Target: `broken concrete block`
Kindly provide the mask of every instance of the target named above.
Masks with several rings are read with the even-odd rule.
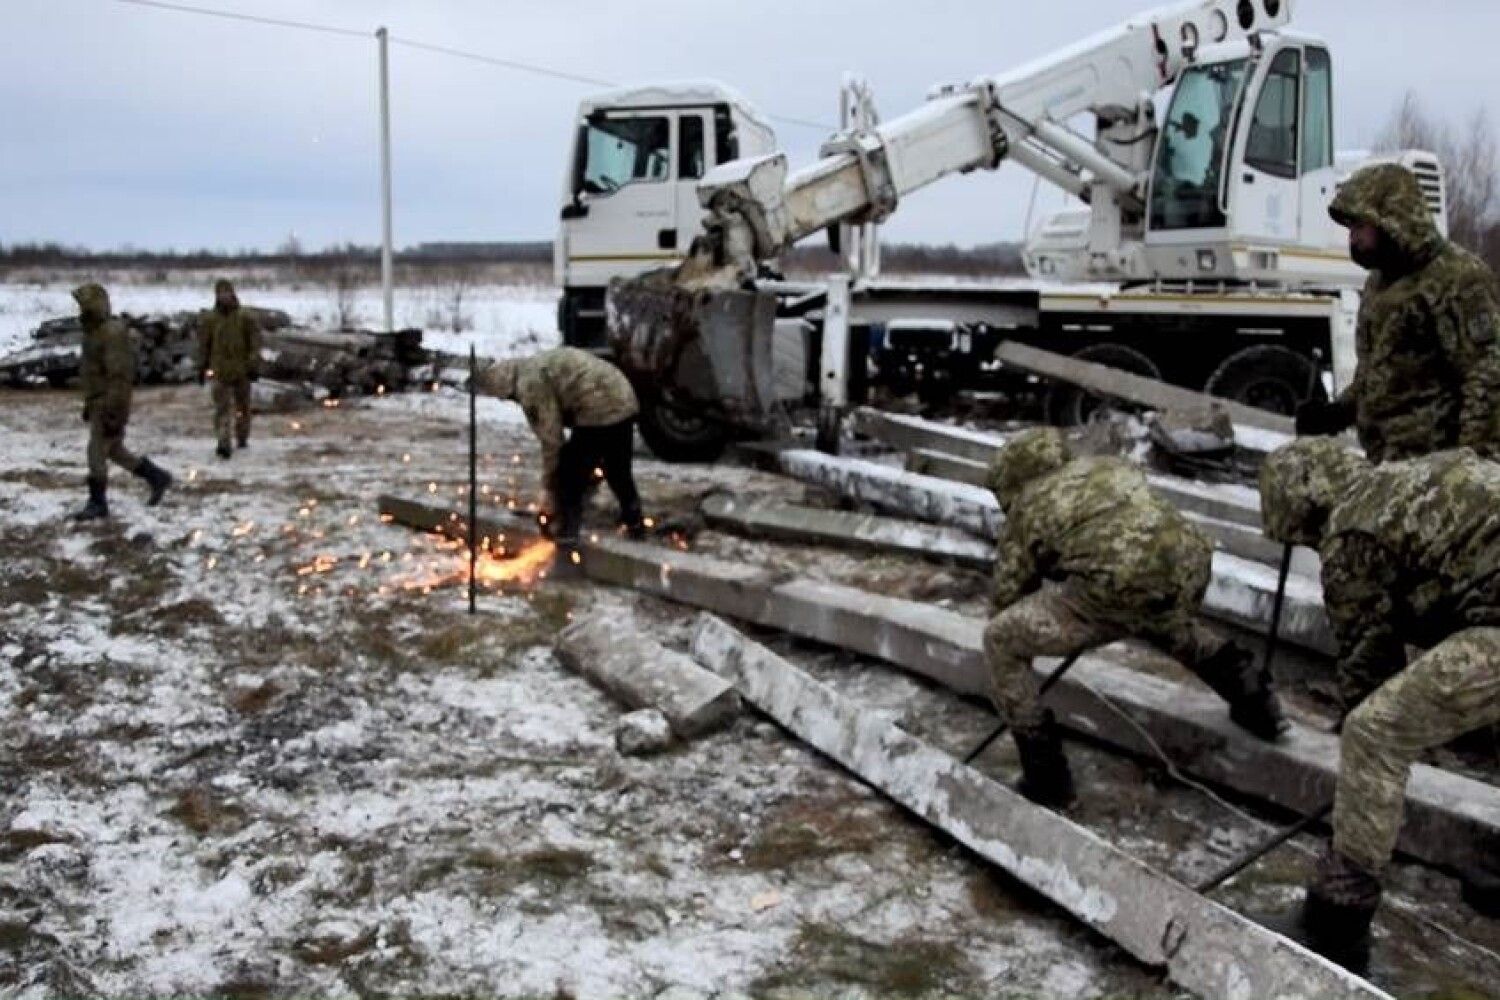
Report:
[[[662,752],[669,748],[673,742],[672,728],[666,716],[657,709],[647,708],[626,714],[618,720],[614,734],[616,748],[623,756],[646,756]]]
[[[629,621],[621,622],[618,616],[597,615],[578,621],[564,629],[557,639],[556,649],[560,659],[569,667],[594,681],[631,708],[656,708],[669,721],[673,731],[684,740],[694,738],[726,722],[739,711],[739,698],[732,686],[685,655],[671,650],[637,632]]]
[[[312,396],[306,387],[282,382],[262,380],[251,385],[251,410],[257,413],[289,413],[304,409],[313,404]]]

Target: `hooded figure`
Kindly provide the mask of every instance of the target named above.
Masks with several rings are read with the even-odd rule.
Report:
[[[1261,738],[1276,739],[1285,724],[1268,675],[1253,665],[1249,653],[1224,639],[1196,618],[1211,575],[1212,545],[1176,510],[1152,493],[1142,472],[1120,458],[1073,458],[1062,433],[1045,427],[1016,435],[994,458],[987,478],[1006,517],[999,545],[993,591],[994,616],[983,635],[998,713],[1009,723],[1023,764],[1022,793],[1043,804],[1063,807],[1073,799],[1072,780],[1051,713],[1041,708],[1032,660],[1040,656],[1066,656],[1128,637],[1144,639],[1183,663],[1229,703],[1233,720]]]
[[[564,549],[576,548],[587,493],[601,472],[620,504],[620,523],[635,537],[644,531],[640,501],[632,473],[633,425],[639,407],[633,388],[619,368],[585,351],[562,346],[528,358],[495,362],[477,376],[476,387],[484,393],[519,403],[541,446],[545,498],[542,524],[554,513],[557,519],[553,534]]]
[[[1408,458],[1465,445],[1491,457],[1500,457],[1500,287],[1486,264],[1442,237],[1415,175],[1399,165],[1388,164],[1363,169],[1343,184],[1330,207],[1331,217],[1351,231],[1351,251],[1356,261],[1371,271],[1364,290],[1356,335],[1358,362],[1353,381],[1335,401],[1305,403],[1297,418],[1298,434],[1336,434],[1354,425],[1367,455],[1375,463]]]
[[[199,317],[199,360],[200,383],[210,376],[215,380],[212,393],[215,413],[214,420],[217,441],[216,454],[226,459],[232,456],[231,436],[240,449],[247,447],[251,424],[250,383],[259,379],[260,357],[260,331],[255,319],[241,307],[232,284],[225,278],[215,283],[215,307]]]
[[[1397,841],[1409,768],[1421,752],[1500,720],[1500,482],[1500,467],[1466,448],[1373,467],[1329,441],[1300,441],[1274,452],[1263,465],[1260,484],[1267,534],[1280,541],[1312,545],[1321,552],[1325,604],[1339,644],[1338,675],[1345,708],[1332,840],[1307,895],[1303,921],[1315,947],[1345,964],[1361,965],[1368,947],[1368,928],[1381,894],[1381,879]],[[1500,915],[1496,873],[1482,866],[1465,874],[1465,898],[1483,913]],[[1407,666],[1407,643],[1429,650]]]
[[[124,439],[130,416],[137,361],[134,344],[126,327],[111,315],[111,304],[106,290],[95,282],[77,287],[72,294],[77,303],[84,332],[80,383],[84,399],[83,416],[91,431],[87,448],[89,500],[74,516],[78,520],[91,520],[108,516],[107,490],[108,462],[113,462],[147,481],[151,491],[147,505],[156,506],[171,482],[171,476],[148,459],[135,457],[125,446]]]

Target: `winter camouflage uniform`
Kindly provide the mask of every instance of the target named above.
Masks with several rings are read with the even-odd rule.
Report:
[[[1340,679],[1349,705],[1357,705],[1344,721],[1334,821],[1334,851],[1377,877],[1385,869],[1397,841],[1409,768],[1423,750],[1444,744],[1468,731],[1500,721],[1500,516],[1500,467],[1465,448],[1372,468],[1325,441],[1300,441],[1273,454],[1262,470],[1261,488],[1268,532],[1280,540],[1316,544],[1322,556],[1325,603],[1339,642]],[[1406,642],[1429,650],[1407,666]]]
[[[246,447],[251,426],[250,384],[259,377],[260,353],[260,329],[254,318],[240,306],[231,283],[221,279],[215,286],[216,298],[227,298],[228,306],[218,305],[200,315],[198,360],[200,372],[213,378],[214,425],[220,454],[228,453],[231,446],[231,430],[239,447]]]
[[[1413,173],[1396,164],[1363,169],[1342,186],[1329,211],[1343,225],[1360,222],[1376,225],[1395,249],[1399,262],[1371,272],[1364,291],[1356,334],[1358,365],[1353,381],[1331,406],[1326,429],[1335,432],[1354,425],[1368,457],[1376,463],[1414,457],[1457,446],[1471,447],[1490,457],[1500,457],[1500,289],[1485,263],[1442,237]]]
[[[600,469],[620,503],[622,521],[632,528],[640,522],[641,510],[631,468],[633,421],[640,408],[632,386],[620,369],[588,352],[562,346],[525,359],[497,362],[480,374],[476,384],[481,391],[519,403],[541,446],[544,483],[551,503],[556,505],[559,539],[576,540],[584,500]]]
[[[136,349],[124,324],[111,316],[111,305],[106,289],[93,283],[76,288],[72,294],[79,307],[84,333],[81,375],[81,385],[84,401],[84,419],[89,423],[90,433],[87,454],[90,480],[106,481],[110,461],[131,472],[136,472],[140,460],[123,445],[130,414],[137,363]]]
[[[1176,510],[1152,494],[1141,471],[1119,458],[1072,458],[1061,434],[1050,428],[1022,433],[1000,452],[990,467],[989,482],[1006,517],[997,557],[992,597],[996,614],[983,633],[997,708],[1018,732],[1039,726],[1043,719],[1032,661],[1037,656],[1064,656],[1127,637],[1145,639],[1192,668],[1214,659],[1229,644],[1195,617],[1211,576],[1212,544]]]

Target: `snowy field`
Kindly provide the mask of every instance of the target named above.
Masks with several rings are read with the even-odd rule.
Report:
[[[557,290],[540,284],[477,284],[466,288],[456,304],[454,284],[398,285],[395,297],[396,326],[423,328],[425,347],[464,354],[472,342],[482,356],[501,357],[540,349],[556,343]],[[356,326],[379,327],[383,307],[379,287],[360,286],[341,304],[339,292],[325,284],[252,276],[238,284],[238,295],[244,304],[286,311],[297,324],[326,328],[337,326],[341,308]],[[33,331],[44,320],[77,313],[70,292],[85,276],[54,276],[45,280],[0,282],[0,356],[28,345]],[[146,281],[139,275],[127,275],[114,282],[104,276],[116,312],[146,314],[196,310],[211,307],[213,276],[193,280],[173,275],[167,282]]]
[[[112,520],[80,529],[66,518],[81,501],[83,433],[75,392],[0,390],[0,998],[103,996],[345,997],[438,996],[697,998],[1179,997],[1178,991],[752,713],[716,734],[652,759],[620,756],[610,735],[622,708],[559,664],[551,643],[568,620],[600,613],[685,649],[694,611],[626,590],[544,581],[499,583],[465,614],[459,553],[375,516],[380,493],[458,501],[466,468],[465,397],[449,391],[365,400],[258,419],[249,451],[214,460],[207,390],[181,386],[140,390],[129,442],[180,477],[163,507],[144,509],[139,482],[112,470]],[[749,540],[695,529],[694,513],[707,494],[827,504],[821,492],[732,464],[668,467],[640,454],[636,471],[649,512],[708,554],[982,616],[989,584],[984,574],[902,558]],[[1243,851],[1283,817],[1253,818],[1166,778],[1157,766],[1071,745],[1083,799],[1069,818],[1162,870],[1192,882]],[[760,633],[782,655],[937,746],[962,755],[995,725],[985,708],[860,658]],[[1399,914],[1379,925],[1380,982],[1403,996],[1485,996],[1498,970]],[[536,286],[479,286],[472,293],[474,339],[500,356],[554,343],[552,291]],[[514,405],[481,401],[481,481],[497,505],[533,497],[535,448]],[[1242,911],[1287,912],[1307,874],[1315,838],[1303,837],[1218,895]],[[1500,944],[1464,919],[1454,882],[1415,866],[1397,867],[1391,891],[1470,938]],[[69,282],[2,289],[6,337],[66,308]],[[201,306],[204,288],[117,285],[118,306],[143,311]],[[243,298],[314,323],[325,292],[247,287]],[[1012,748],[998,744],[982,764],[1000,782],[1017,777]],[[599,497],[590,514],[593,530],[610,530],[612,505]],[[403,317],[426,309],[420,289],[402,291]],[[1181,670],[1141,656],[1142,669]]]

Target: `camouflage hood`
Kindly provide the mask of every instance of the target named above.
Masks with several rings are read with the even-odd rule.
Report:
[[[1320,547],[1329,512],[1372,466],[1362,457],[1327,438],[1309,438],[1294,442],[1272,453],[1262,466],[1259,482],[1266,536],[1283,543]]]
[[[1008,514],[1015,502],[1029,483],[1066,465],[1072,457],[1067,441],[1060,430],[1048,427],[1028,430],[1019,434],[996,453],[988,469],[987,482],[997,499],[1002,511]]]
[[[238,308],[240,304],[233,283],[227,279],[219,279],[214,286],[216,308],[220,297],[227,294],[229,302],[226,311]]]
[[[1419,265],[1431,259],[1442,247],[1444,240],[1414,174],[1405,168],[1395,164],[1385,164],[1361,169],[1341,185],[1329,209],[1330,216],[1344,227],[1359,222],[1371,224],[1381,230],[1410,262]]]
[[[111,313],[111,305],[107,291],[99,283],[88,283],[74,289],[72,295],[80,310],[81,317],[86,325],[97,325],[108,319]]]
[[[476,386],[479,391],[504,399],[515,399],[520,361],[516,360],[496,361],[477,375]]]

